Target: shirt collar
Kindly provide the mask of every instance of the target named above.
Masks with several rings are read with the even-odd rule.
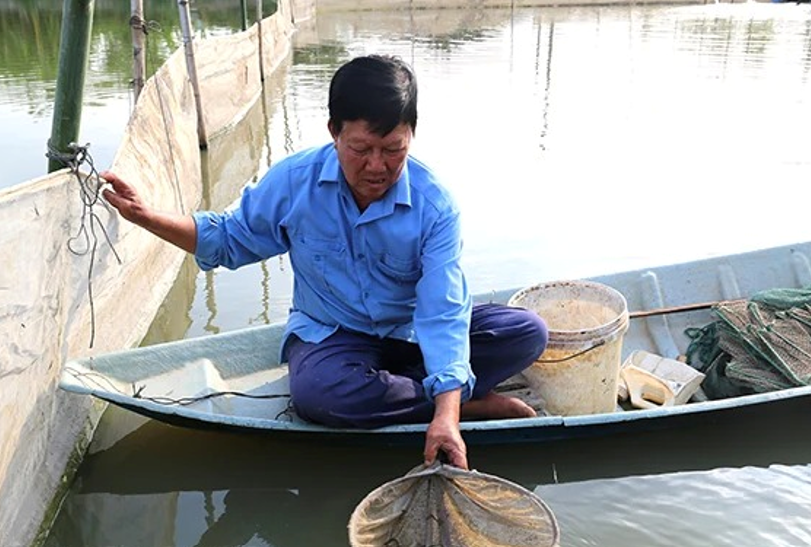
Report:
[[[411,190],[409,174],[409,159],[408,157],[398,180],[392,188],[395,192],[394,200],[396,204],[411,207]]]
[[[340,182],[343,178],[336,150],[333,144],[329,144],[327,153],[323,163],[318,181],[319,186],[325,182]]]
[[[390,190],[379,203],[383,206],[383,210],[389,213],[393,211],[395,205],[402,205],[410,207],[412,205],[409,172],[410,155],[399,178]],[[320,185],[326,182],[346,182],[338,160],[337,152],[331,143],[319,176],[318,184]]]

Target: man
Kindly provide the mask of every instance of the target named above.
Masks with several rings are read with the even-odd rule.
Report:
[[[408,154],[417,123],[417,84],[412,70],[398,58],[372,55],[354,59],[337,69],[330,86],[328,127],[333,143],[300,152],[275,164],[257,184],[247,186],[236,205],[224,213],[200,212],[184,217],[153,211],[142,202],[133,188],[109,171],[101,174],[112,186],[103,194],[123,217],[193,254],[203,270],[222,266],[233,268],[288,252],[294,273],[294,293],[282,353],[289,363],[291,395],[295,411],[305,419],[331,426],[371,428],[396,423],[427,422],[424,461],[430,465],[441,451],[458,467],[468,469],[466,447],[460,433],[459,418],[516,418],[536,415],[524,402],[492,392],[497,384],[530,365],[543,352],[548,338],[545,324],[534,312],[492,304],[473,307],[460,263],[461,243],[459,209],[428,168]]]

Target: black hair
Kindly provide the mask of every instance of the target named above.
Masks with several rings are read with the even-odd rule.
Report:
[[[417,87],[416,78],[411,68],[398,57],[385,55],[370,55],[356,58],[342,65],[333,76],[329,91],[329,118],[331,130],[336,133],[340,132],[345,121],[365,120],[373,132],[381,136],[385,136],[401,123],[407,123],[415,133],[417,120]]]

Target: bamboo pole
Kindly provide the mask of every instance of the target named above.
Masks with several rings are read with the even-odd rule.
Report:
[[[93,15],[93,0],[64,0],[60,39],[60,51],[51,135],[49,142],[49,152],[69,153],[69,144],[78,140],[82,109],[83,94],[92,29]],[[64,167],[63,163],[49,155],[48,172],[52,172]]]
[[[247,0],[240,0],[241,14],[241,26],[243,31],[247,30],[248,26],[248,19]]]
[[[709,309],[714,306],[726,303],[736,303],[744,301],[744,299],[726,301],[722,300],[707,302],[695,303],[677,306],[659,308],[648,310],[641,310],[630,312],[629,315],[631,319],[670,314],[675,313],[679,313]]]
[[[189,4],[189,0],[178,0],[180,20],[186,60],[187,70],[193,91],[197,113],[197,125],[199,145],[203,149],[207,148],[207,139],[204,121],[203,110],[196,67],[193,43],[193,32],[191,26],[191,20]]]
[[[143,0],[131,0],[131,17],[130,22],[133,47],[133,73],[134,101],[136,104],[144,86],[146,67],[145,43],[146,39],[146,23],[143,16]]]

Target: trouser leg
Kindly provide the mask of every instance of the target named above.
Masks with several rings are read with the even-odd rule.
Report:
[[[431,421],[435,405],[426,399],[422,384],[425,374],[421,351],[416,344],[390,339],[381,340],[376,337],[340,330],[319,344],[306,343],[293,336],[288,343],[287,352],[289,362],[291,394],[296,412],[304,419],[331,426],[370,428],[399,423],[418,423]],[[547,328],[535,312],[494,304],[474,305],[471,322],[471,366],[477,379],[472,398],[481,398],[501,382],[529,366],[541,354],[547,343]]]
[[[421,381],[425,375],[418,345],[402,341],[378,338],[339,329],[336,333],[318,344],[306,343],[291,335],[287,348],[292,401],[297,414],[307,420],[335,427],[373,428],[391,424],[429,422],[433,414],[433,403],[426,399]]]

